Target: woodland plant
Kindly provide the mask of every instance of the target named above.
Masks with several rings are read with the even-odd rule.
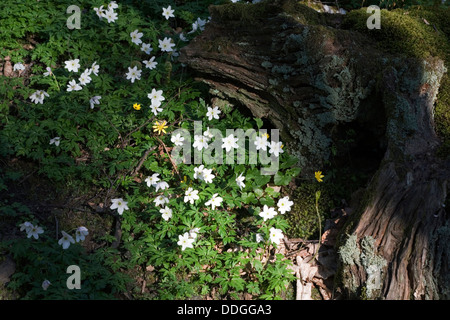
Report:
[[[177,1],[153,1],[135,8],[130,1],[79,1],[82,28],[70,30],[65,25],[67,8],[71,3],[65,0],[55,1],[54,6],[29,0],[13,8],[0,3],[1,29],[10,28],[11,32],[0,37],[0,57],[18,64],[12,77],[0,76],[1,154],[4,158],[19,157],[35,164],[39,176],[44,177],[61,189],[74,187],[84,190],[94,190],[105,199],[104,211],[119,222],[122,235],[119,248],[104,246],[90,252],[81,245],[87,236],[93,241],[111,244],[118,239],[108,235],[96,235],[88,224],[69,230],[38,221],[31,210],[9,202],[8,187],[17,180],[2,175],[0,182],[2,211],[27,235],[3,243],[2,247],[16,259],[17,271],[9,285],[24,298],[84,298],[116,298],[130,289],[124,284],[134,269],[150,278],[147,288],[134,296],[156,299],[176,299],[201,296],[240,298],[244,292],[260,299],[279,299],[294,277],[288,267],[290,263],[280,252],[288,225],[285,216],[289,214],[293,202],[279,191],[279,186],[287,186],[301,171],[295,165],[297,161],[280,141],[266,133],[261,120],[245,117],[237,110],[208,105],[200,86],[194,83],[177,59],[180,48],[201,32],[208,21],[206,5],[222,1],[181,2]],[[186,143],[193,149],[204,151],[216,144],[222,154],[233,157],[239,152],[248,157],[246,163],[193,164],[175,161],[171,150]],[[279,163],[278,171],[273,175],[262,175],[260,164],[248,162],[250,144]],[[83,273],[80,291],[65,288],[66,267],[77,264]],[[226,131],[237,128],[244,130],[255,129],[257,137],[239,137]],[[194,122],[202,124],[202,133],[194,133]],[[191,137],[171,133],[178,129],[191,133]],[[214,130],[222,134],[222,140],[211,134]]]

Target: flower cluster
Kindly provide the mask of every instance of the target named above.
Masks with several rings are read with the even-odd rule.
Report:
[[[16,63],[15,65],[14,63],[13,70],[14,71],[21,71],[25,70],[25,66],[21,63]]]
[[[143,31],[136,29],[129,33],[131,43],[139,48],[147,57],[141,62],[145,69],[153,70],[159,66],[155,56],[150,56],[156,49],[171,56],[176,55],[175,43],[171,37],[166,37],[157,40],[157,44],[147,40]],[[92,81],[92,75],[98,76],[99,66],[95,61],[90,67],[84,70],[77,80],[73,79],[67,84],[67,92],[79,91]],[[276,141],[269,141],[269,135],[264,133],[257,136],[254,142],[256,149],[266,151],[277,157],[284,152],[282,142]],[[259,213],[264,223],[279,214],[283,214],[291,210],[292,203],[287,196],[278,201],[277,209],[265,205]],[[162,220],[168,222],[177,214],[169,204],[169,196],[158,194],[153,201],[159,212]],[[164,92],[155,88],[151,88],[147,96],[150,101],[149,109],[156,118],[163,111]],[[193,179],[202,184],[212,184],[218,173],[213,169],[200,165],[193,168]],[[119,7],[115,0],[106,5],[94,9],[100,20],[106,19],[108,23],[112,23],[119,19],[115,10]],[[157,172],[145,177],[145,182],[148,188],[157,193],[169,189],[169,185]],[[57,242],[66,250],[71,244],[83,240],[88,233],[87,228],[81,227],[77,229],[75,239],[67,232],[62,231],[62,238]],[[208,210],[220,210],[223,205],[225,195],[213,191],[207,193],[207,197],[202,204]],[[178,236],[178,244],[183,252],[186,248],[193,248],[194,243],[198,236],[199,228],[195,228]],[[209,127],[202,134],[194,135],[193,147],[200,151],[208,148],[214,137]],[[198,205],[203,196],[195,186],[191,185],[184,189],[183,201],[187,204]],[[232,152],[240,147],[238,143],[240,139],[232,133],[225,137],[221,137],[221,148],[228,152]],[[144,76],[139,63],[127,67],[128,71],[124,76],[133,84]],[[128,202],[121,198],[111,199],[110,210],[116,210],[120,216],[128,209]],[[205,116],[209,121],[220,121],[223,111],[217,106],[208,107]],[[81,67],[79,58],[65,61],[65,68],[70,72],[77,73]],[[278,245],[283,237],[282,230],[271,227],[269,233],[270,241]],[[156,120],[152,129],[159,135],[166,132],[168,125],[165,120]],[[188,34],[204,30],[207,20],[197,18],[192,25],[192,29]],[[239,174],[232,178],[241,191],[246,188],[246,178],[243,171]],[[50,96],[44,91],[38,90],[29,98],[35,103],[43,103],[45,97]],[[162,8],[162,16],[167,20],[175,17],[173,7]],[[171,136],[171,142],[176,146],[181,146],[186,139],[180,134]],[[101,96],[97,95],[90,98],[89,103],[91,109],[100,104]],[[50,144],[60,145],[60,137],[56,137],[50,140]],[[134,103],[133,107],[136,111],[141,109],[141,103]],[[183,42],[188,40],[182,32],[178,36]],[[53,75],[51,68],[47,67],[45,76]],[[31,236],[38,238],[39,230],[30,232]],[[263,241],[262,235],[258,233],[256,241]],[[21,65],[17,65],[17,70],[21,70]]]
[[[75,243],[76,242],[84,241],[86,237],[89,233],[87,228],[83,226],[76,228],[75,235],[75,239],[65,231],[61,231],[62,236],[63,237],[59,239],[58,244],[62,246],[63,249],[68,249],[70,245]]]
[[[260,150],[267,151],[267,148],[269,148],[268,152],[278,158],[280,154],[284,153],[283,147],[283,143],[279,141],[268,141],[269,136],[267,133],[263,133],[255,138],[254,145],[256,146],[256,150]],[[210,131],[209,126],[206,131],[202,134],[198,135],[194,135],[194,140],[193,147],[200,151],[204,149],[208,149],[210,141],[214,136]],[[222,139],[222,143],[221,147],[227,151],[225,152],[229,152],[234,149],[240,148],[238,144],[239,138],[231,134]],[[206,116],[210,122],[213,119],[219,120],[221,112],[217,106],[213,108],[209,107]],[[179,138],[173,138],[175,145],[182,145],[184,138],[180,142]]]
[[[67,92],[74,91],[78,91],[82,90],[83,86],[87,85],[92,81],[91,74],[98,76],[99,69],[99,65],[95,61],[90,68],[85,69],[83,73],[79,76],[79,83],[74,79],[71,80],[67,86]],[[80,69],[79,59],[69,60],[65,61],[65,68],[70,72],[78,72],[79,67]]]
[[[29,97],[31,101],[35,103],[36,104],[41,103],[39,104],[43,104],[45,97],[49,97],[49,94],[43,90],[37,90]]]
[[[294,201],[290,201],[288,196],[285,196],[285,197],[279,200],[277,204],[278,210],[280,214],[284,214],[286,212],[290,211]],[[260,216],[264,218],[264,220],[270,219],[274,217],[277,213],[273,207],[269,208],[265,205],[262,212],[261,211]]]
[[[90,68],[85,69],[83,73],[79,76],[78,82],[74,79],[70,80],[67,86],[67,92],[82,90],[84,86],[92,81],[91,74],[98,75],[99,67],[95,61]],[[117,13],[115,11],[119,6],[116,1],[112,1],[107,5],[93,8],[100,20],[105,18],[109,23],[114,22],[118,19]],[[152,102],[150,106],[151,111],[156,115],[162,111],[161,102],[165,99],[162,95],[162,90],[153,89],[148,95]],[[131,42],[139,46],[142,51],[149,55],[153,50],[151,43],[144,43],[141,38],[145,35],[137,29],[130,33]],[[174,49],[175,44],[172,39],[165,37],[162,39],[158,39],[158,46],[162,52],[171,52],[173,56],[178,56]],[[141,80],[142,72],[136,65],[128,68],[128,71],[125,75],[127,80],[130,80],[132,84],[137,80]],[[43,104],[45,97],[49,97],[48,93],[42,90],[38,90],[29,97],[35,104]],[[80,65],[80,59],[65,60],[65,68],[70,72],[78,72]],[[142,61],[146,68],[151,70],[155,69],[158,63],[155,59],[155,55],[147,59]],[[199,18],[192,25],[193,28],[192,32],[199,30],[203,30],[207,21]],[[175,17],[173,9],[169,6],[162,9],[162,15],[167,19]],[[100,103],[101,96],[94,96],[89,100],[90,108],[93,109],[95,105]],[[20,71],[26,68],[21,62],[14,65],[14,71]],[[53,74],[50,67],[46,67],[45,77]],[[187,39],[180,33],[180,39],[187,42]]]
[[[160,107],[162,103],[165,99],[163,95],[162,96],[163,92],[162,90],[156,90],[154,87],[151,92],[152,93],[147,94],[148,98],[151,100],[151,104],[149,107],[156,117],[158,114],[158,113],[162,111],[162,107],[161,109]]]
[[[203,31],[205,27],[205,26],[208,21],[204,20],[200,18],[196,18],[198,19],[192,24],[192,30],[189,32],[187,33],[194,33],[198,31]]]
[[[78,82],[74,79],[70,80],[67,86],[67,92],[75,91],[79,91],[86,85],[92,81],[91,74],[98,76],[99,66],[95,61],[90,68],[85,69],[83,73],[79,76]],[[29,96],[30,100],[36,104],[43,104],[45,97],[49,97],[49,95],[46,91],[42,90],[38,90]],[[70,72],[78,72],[80,65],[80,59],[74,59],[65,61],[65,68]],[[100,96],[95,96],[90,100],[91,110],[94,104],[99,104]],[[54,75],[50,67],[46,67],[47,71],[42,75],[47,76]]]
[[[33,238],[37,239],[39,238],[39,234],[41,234],[44,232],[42,228],[38,226],[35,226],[31,223],[27,221],[21,224],[20,225],[20,231],[25,231],[27,235],[27,238],[33,237]]]
[[[283,214],[290,211],[294,201],[290,201],[287,195],[278,201],[277,205],[279,213]],[[263,218],[264,221],[271,219],[278,214],[275,208],[264,205],[262,211],[260,211],[259,216]],[[282,230],[272,227],[270,230],[270,240],[276,244],[278,244],[283,237]]]
[[[107,9],[102,8],[104,7],[103,5],[98,8],[94,8],[94,10],[101,21],[104,18],[106,18],[108,23],[114,23],[118,18],[118,14],[113,10],[118,8],[118,3],[117,5],[116,1],[112,1],[107,5]]]
[[[274,218],[278,213],[282,214],[290,211],[294,201],[290,201],[288,195],[278,200],[277,207],[278,212],[277,212],[275,208],[264,205],[263,209],[259,214],[265,221]],[[166,221],[170,220],[173,214],[173,210],[167,206],[169,199],[163,195],[158,195],[154,200],[155,205],[163,207],[158,211],[162,214],[162,218]],[[205,168],[203,164],[194,168],[194,179],[202,180],[210,184],[215,176],[212,173],[212,169]],[[182,252],[187,248],[193,248],[194,240],[198,234],[191,231],[179,236],[178,245],[182,246]],[[185,191],[184,198],[184,203],[194,204],[200,199],[199,194],[199,190],[197,190],[192,187],[188,187]],[[204,204],[214,210],[222,205],[223,199],[218,193],[214,193]],[[269,240],[278,245],[284,236],[282,230],[272,227],[269,232]],[[152,176],[148,176],[145,180],[148,187],[154,186],[157,190],[159,189],[158,184],[164,183],[168,187],[167,183],[163,181],[161,183],[158,173],[154,173]],[[245,187],[243,182],[245,178],[242,173],[235,179],[240,188]],[[261,234],[257,234],[257,243],[263,240]],[[126,203],[122,204],[126,206]]]
[[[75,235],[75,239],[70,235],[64,231],[61,231],[62,236],[59,240],[57,244],[62,245],[63,249],[68,249],[71,243],[73,244],[76,242],[84,241],[86,237],[89,233],[87,228],[83,226],[76,228]],[[34,239],[38,239],[40,234],[44,233],[44,231],[41,227],[33,225],[33,224],[27,221],[19,225],[21,231],[25,231],[27,235],[27,238],[33,237]]]
[[[164,190],[169,188],[168,182],[163,181],[158,177],[159,175],[159,173],[154,173],[153,175],[146,178],[145,181],[146,182],[148,187],[155,187],[156,193],[159,189]]]
[[[59,146],[61,138],[59,137],[55,137],[51,139],[50,140],[49,144],[51,145],[53,144],[57,146]]]
[[[212,174],[212,169],[208,169],[203,166],[205,165],[201,165],[198,167],[194,168],[194,176],[193,174],[194,179],[198,179],[203,181],[206,183],[212,183],[213,179],[214,179],[215,175]]]
[[[257,150],[261,149],[270,153],[277,157],[284,152],[282,142],[274,141],[268,142],[269,135],[266,133],[261,133],[254,141]],[[277,207],[278,211],[265,205],[259,214],[263,219],[264,222],[271,219],[279,213],[283,214],[291,210],[293,203],[287,196],[278,200]],[[205,167],[204,164],[194,167],[193,175],[193,179],[208,184],[212,184],[215,177],[213,169]],[[192,147],[200,151],[209,147],[209,143],[214,136],[211,132],[210,126],[201,134],[194,135],[194,139]],[[172,218],[173,210],[166,205],[170,200],[166,197],[160,194],[154,201],[157,206],[163,206],[160,210],[163,219],[167,221]],[[222,143],[221,147],[228,152],[239,147],[238,143],[239,139],[233,133],[222,139]],[[190,186],[185,191],[183,202],[193,204],[200,200],[199,191]],[[215,210],[222,205],[223,199],[218,193],[213,193],[204,204],[205,206]],[[220,119],[221,111],[216,105],[215,107],[207,107],[207,111],[205,117],[210,121]],[[152,89],[152,93],[148,95],[154,105],[159,105],[164,100],[161,90]],[[269,232],[271,241],[276,244],[279,244],[281,238],[283,238],[282,229],[277,229],[272,227]],[[192,247],[193,243],[192,239],[186,233],[179,236],[179,242],[178,244],[182,246],[182,250]],[[176,146],[182,146],[185,139],[179,132],[171,136],[171,142]],[[235,182],[241,191],[246,186],[244,173],[243,172],[235,177]],[[146,178],[147,186],[155,186],[159,181],[158,174],[154,174]],[[159,133],[164,130],[161,123],[157,122],[153,129]],[[261,234],[256,240],[261,240]]]
[[[255,138],[254,145],[256,146],[256,150],[261,150],[266,151],[268,146],[269,148],[269,153],[274,155],[277,157],[282,153],[284,153],[283,146],[282,142],[277,141],[273,141],[269,142],[268,140],[269,136],[267,133],[263,133],[261,134]]]
[[[98,76],[99,66],[95,61],[90,68],[85,69],[83,73],[79,76],[78,82],[74,79],[70,80],[67,86],[67,92],[82,90],[85,85],[89,84],[92,80],[91,75]],[[114,10],[118,8],[116,1],[111,1],[105,10],[103,5],[94,9],[100,20],[106,18],[109,23],[117,21],[117,14]],[[153,50],[151,44],[142,42],[143,33],[136,29],[130,35],[132,43],[140,46],[141,51],[150,54]],[[159,107],[164,99],[162,95],[162,90],[154,90],[148,95],[152,102],[150,106],[152,112],[156,115],[163,110]],[[131,81],[131,83],[141,79],[142,71],[136,66],[129,67],[126,75],[126,79]],[[163,40],[158,40],[160,48],[162,52],[172,52],[175,45],[170,38],[165,37]],[[30,96],[31,102],[43,104],[44,98],[49,96],[48,93],[42,90],[38,90]],[[80,67],[80,59],[65,60],[65,68],[70,72],[78,72]],[[155,56],[142,61],[146,68],[151,70],[155,69],[158,63],[155,60]],[[91,110],[95,105],[100,103],[101,96],[94,96],[89,101]],[[163,8],[163,15],[168,19],[173,16],[173,11],[170,6],[167,8]],[[24,70],[23,63],[18,63],[14,66],[14,70]],[[44,76],[53,75],[51,68],[47,66]]]
[[[149,55],[150,55],[153,50],[153,46],[149,43],[145,43],[140,39],[145,35],[137,29],[130,33],[131,42],[141,47],[139,49]],[[174,52],[173,48],[176,44],[169,38],[165,37],[163,40],[159,39],[158,40],[159,45],[158,46],[162,52]],[[126,74],[126,79],[131,81],[133,84],[135,80],[140,80],[142,72],[137,66],[132,67],[128,67],[128,71]],[[151,70],[155,69],[158,63],[155,60],[155,55],[146,60],[142,61],[146,68]],[[173,10],[172,13],[173,16]]]

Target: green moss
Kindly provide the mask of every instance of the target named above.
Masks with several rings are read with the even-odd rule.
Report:
[[[0,300],[16,300],[17,298],[11,290],[6,288],[4,285],[0,285]]]
[[[286,1],[283,5],[283,11],[289,15],[293,18],[298,22],[304,25],[312,25],[325,24],[326,18],[315,10],[308,6],[298,1]]]
[[[445,8],[441,7],[428,7],[418,6],[406,11],[413,17],[421,19],[426,19],[430,24],[435,26],[439,31],[439,32],[443,32],[446,37],[450,37],[450,23],[449,25],[450,17],[450,7]]]
[[[211,15],[214,20],[224,22],[236,22],[240,25],[253,25],[263,21],[267,17],[275,11],[272,10],[281,11],[265,2],[255,4],[243,3],[232,3],[221,5],[214,5],[209,8]]]
[[[321,222],[323,224],[329,213],[336,206],[337,202],[334,196],[333,190],[330,189],[331,185],[328,187],[322,184],[316,183],[306,183],[306,182],[299,185],[294,192],[293,200],[294,204],[291,211],[287,217],[290,227],[287,233],[289,237],[306,239],[313,238],[318,239],[319,222],[315,207],[315,195],[316,191],[321,190],[321,196],[319,202],[319,211],[321,215]]]
[[[286,1],[281,5],[276,2],[278,1],[263,1],[257,4],[243,3],[242,2],[211,6],[210,11],[211,15],[216,21],[237,23],[242,26],[245,25],[256,25],[264,22],[267,17],[282,13],[284,14],[286,18],[291,18],[300,23],[306,25],[324,24],[326,19],[313,9],[310,8],[293,0],[291,1]]]
[[[300,1],[298,2],[313,9],[318,12],[319,12],[319,10],[323,11],[323,5],[321,3],[306,1]]]
[[[442,143],[439,149],[438,154],[443,157],[450,157],[450,78],[447,72],[444,76],[442,80],[440,90],[437,99],[435,109],[435,119],[437,134],[442,138]]]
[[[361,9],[352,11],[346,15],[343,24],[344,28],[350,28],[368,34],[380,43],[381,47],[393,53],[406,55],[410,57],[425,58],[432,56],[440,56],[444,58],[448,53],[448,43],[446,34],[448,27],[444,27],[444,21],[435,22],[433,18],[429,26],[419,17],[424,10],[419,12],[417,8],[407,11],[403,9],[398,9],[391,11],[381,10],[381,29],[376,29],[368,30],[366,23],[367,19],[371,14],[366,12],[366,8]],[[448,21],[449,13],[449,9],[442,9],[442,14],[434,14],[435,18],[439,17]],[[441,30],[437,33],[432,24],[443,27],[445,31]]]

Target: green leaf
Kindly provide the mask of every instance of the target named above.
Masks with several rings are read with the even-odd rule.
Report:
[[[292,166],[297,164],[298,162],[298,158],[290,155],[287,160],[283,162],[280,164],[280,168],[283,169],[290,168]]]
[[[253,262],[253,266],[257,272],[261,272],[263,270],[263,266],[261,261],[256,259]]]
[[[257,201],[257,200],[254,193],[248,192],[250,193],[243,193],[242,195],[242,199],[245,204],[251,204],[251,203],[255,204]]]
[[[258,283],[251,282],[249,283],[248,283],[246,287],[249,293],[255,295],[261,294],[260,293],[260,289]]]
[[[268,187],[265,189],[265,193],[269,196],[275,198],[279,196],[280,194],[280,193],[275,191],[273,188],[269,187]]]
[[[254,188],[253,190],[255,195],[259,198],[260,196],[261,198],[264,192],[261,188]]]
[[[275,202],[273,198],[269,197],[263,197],[265,198],[261,198],[260,201],[261,205],[266,205],[270,207],[274,206],[275,204]]]
[[[277,172],[274,177],[274,184],[277,185],[288,185],[292,179],[292,176],[282,174],[281,172]]]
[[[297,167],[289,169],[286,171],[286,175],[288,175],[292,177],[295,177],[299,175],[301,171],[301,168]]]
[[[147,168],[152,171],[157,172],[159,167],[158,163],[157,161],[153,161],[150,165],[146,165]]]
[[[239,291],[242,291],[244,289],[245,285],[246,282],[241,278],[239,277],[234,277],[236,278],[232,278],[230,282],[230,286],[234,288]]]
[[[261,186],[266,184],[270,181],[271,177],[272,176],[266,175],[257,175],[254,180],[255,185],[257,186]]]
[[[255,118],[255,121],[257,125],[258,129],[260,129],[263,125],[263,121],[259,118]]]

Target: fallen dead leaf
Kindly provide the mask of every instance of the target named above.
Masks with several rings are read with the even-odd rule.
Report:
[[[12,77],[14,73],[13,71],[13,67],[10,61],[6,61],[4,65],[3,72],[4,76],[8,77]]]

